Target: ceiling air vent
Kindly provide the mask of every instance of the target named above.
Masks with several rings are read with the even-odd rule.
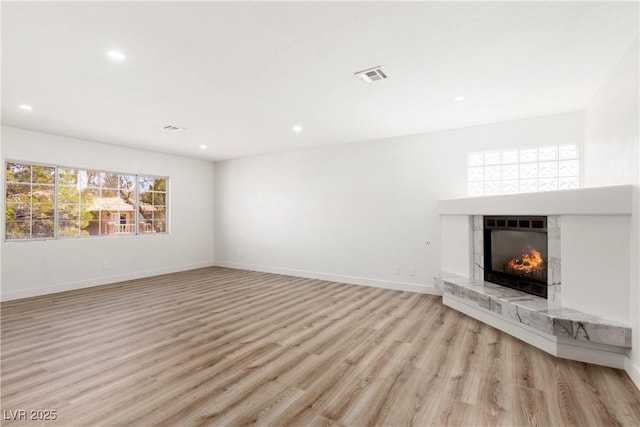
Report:
[[[184,130],[184,128],[172,125],[167,125],[162,127],[162,130],[169,131],[180,131]]]
[[[375,67],[360,71],[355,73],[356,76],[366,83],[370,83],[379,80],[383,80],[389,78],[389,74],[380,66]]]

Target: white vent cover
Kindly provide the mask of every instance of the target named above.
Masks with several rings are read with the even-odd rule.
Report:
[[[381,80],[389,78],[389,74],[380,66],[375,67],[360,71],[355,73],[356,76],[366,83],[370,83],[374,81]]]
[[[167,125],[162,127],[162,130],[171,131],[179,131],[184,130],[184,128],[176,126],[171,125]]]

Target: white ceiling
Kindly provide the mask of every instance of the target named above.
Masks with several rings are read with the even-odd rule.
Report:
[[[2,2],[2,124],[101,142],[215,160],[329,144],[346,143],[579,110],[583,108],[638,32],[638,2],[629,2],[255,2],[6,2]],[[361,83],[352,73],[376,65],[383,65],[392,78],[370,84]],[[105,53],[115,47],[128,55],[123,63],[110,62]],[[164,132],[161,127],[169,124],[187,128],[180,132]],[[32,104],[33,111],[21,111],[19,104]],[[294,124],[304,127],[301,133],[292,132]],[[452,101],[458,95],[466,97],[462,103]]]

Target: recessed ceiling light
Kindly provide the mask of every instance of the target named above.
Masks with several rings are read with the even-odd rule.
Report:
[[[456,102],[460,102],[464,100],[465,99],[464,96],[456,96],[453,100]]]
[[[120,51],[116,50],[110,50],[107,52],[107,56],[112,60],[116,62],[122,62],[126,59],[126,55]]]
[[[23,104],[19,105],[19,108],[23,110],[28,111],[32,110],[32,106],[26,104]]]
[[[207,147],[207,145],[202,144],[198,146],[202,149],[206,149]]]
[[[292,127],[293,131],[298,133],[302,131],[302,127],[298,125]]]

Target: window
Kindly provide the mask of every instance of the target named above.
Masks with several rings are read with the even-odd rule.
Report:
[[[166,222],[167,178],[148,177],[140,176],[138,179],[138,188],[140,200],[139,206],[140,212],[140,232],[144,233],[155,232],[166,232]]]
[[[13,239],[50,238],[54,236],[55,207],[55,167],[31,164],[7,163],[6,172],[6,239]]]
[[[168,178],[136,175],[45,165],[38,165],[19,162],[6,162],[6,228],[5,239],[10,240],[20,240],[44,238],[68,238],[88,236],[151,234],[167,232],[167,188]]]
[[[544,146],[520,149],[501,150],[470,153],[468,157],[468,195],[475,196],[550,191],[578,188],[580,184],[580,172],[579,149],[578,144],[560,144],[562,145]]]

